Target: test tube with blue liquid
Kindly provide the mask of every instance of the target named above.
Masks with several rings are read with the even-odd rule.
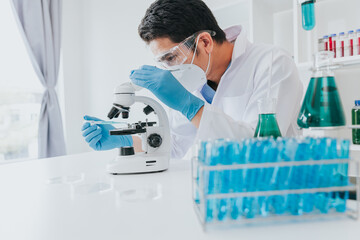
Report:
[[[302,195],[300,194],[289,194],[287,197],[287,201],[286,206],[287,210],[293,215],[300,215],[303,213],[302,202]],[[301,169],[297,166],[292,166],[291,168],[290,166],[288,177],[284,177],[285,180],[286,178],[286,189],[295,189],[299,188],[299,185],[302,185],[297,182],[299,177],[301,173]],[[289,161],[296,161],[296,155],[298,147],[298,142],[294,139],[287,139],[285,145],[284,158],[288,160]]]
[[[337,150],[338,148],[338,158],[346,160],[350,159],[350,141],[348,140],[339,140]],[[338,181],[340,182],[337,184],[341,186],[345,186],[349,185],[348,170],[348,166],[347,162],[342,164],[338,164],[338,171],[339,177]],[[341,212],[345,212],[346,210],[346,202],[349,197],[349,193],[350,192],[346,191],[342,194],[338,193],[337,192],[335,205],[336,211]]]
[[[202,186],[204,187],[203,191],[208,194],[213,194],[215,191],[215,171],[206,171],[205,169],[203,176],[204,185]],[[208,141],[207,143],[202,146],[205,147],[204,153],[203,153],[205,157],[204,162],[205,165],[216,165],[216,158],[213,158],[213,148],[214,142],[212,141]],[[216,203],[215,199],[207,199],[206,202],[206,210],[205,208],[206,214],[206,222],[212,222],[215,216]]]
[[[253,140],[248,142],[249,154],[247,158],[247,163],[254,164],[261,163],[262,159],[264,144],[263,146],[263,141],[259,140]],[[259,168],[253,168],[251,169],[246,169],[245,184],[245,188],[247,192],[253,192],[258,190],[260,183],[259,177],[262,170]],[[259,209],[257,208],[258,204],[256,197],[244,197],[243,202],[243,213],[246,218],[254,218],[257,213],[258,213]]]
[[[315,26],[316,21],[315,20],[315,4],[316,0],[298,0],[301,5],[302,24],[303,29],[307,31],[308,31],[312,30]]]
[[[246,146],[245,148],[243,142],[239,142],[233,141],[228,143],[227,148],[226,154],[228,159],[232,159],[232,164],[244,164],[245,162],[245,156]],[[231,179],[230,183],[231,183],[229,190],[231,192],[241,192],[243,187],[243,169],[236,169],[231,171],[231,176],[230,174]],[[242,200],[241,196],[236,198],[231,198],[230,201],[230,210],[231,208],[230,217],[234,220],[236,220],[242,214],[241,209],[242,211]]]
[[[274,169],[274,173],[272,177],[272,189],[275,190],[280,190],[284,189],[285,179],[283,179],[287,174],[289,170],[289,167],[277,167]],[[271,208],[270,211],[278,215],[284,214],[285,212],[286,196],[284,195],[273,195],[268,198],[268,201]],[[276,141],[276,145],[278,153],[277,161],[284,161],[284,157],[285,141],[283,138],[277,138]]]
[[[214,151],[213,149],[214,156],[213,157],[217,159],[215,164],[227,165],[231,165],[232,161],[232,156],[227,155],[228,145],[230,144],[229,142],[222,139],[215,141]],[[218,184],[217,188],[216,193],[229,193],[230,185],[230,175],[231,171],[229,170],[218,170],[215,176],[215,180]],[[228,210],[228,201],[230,201],[226,198],[216,199],[217,205],[217,217],[219,221],[223,221],[226,218]]]

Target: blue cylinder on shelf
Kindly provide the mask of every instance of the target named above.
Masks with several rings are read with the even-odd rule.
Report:
[[[302,25],[303,29],[308,31],[312,30],[315,26],[316,21],[315,20],[315,5],[314,7],[315,0],[309,0],[305,1],[300,1],[301,3],[302,21]]]

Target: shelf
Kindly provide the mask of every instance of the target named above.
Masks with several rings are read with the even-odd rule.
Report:
[[[360,55],[356,56],[353,56],[341,58],[337,58],[332,61],[336,64],[340,64],[347,67],[348,66],[352,66],[359,65],[360,68]]]
[[[356,56],[346,57],[333,59],[333,63],[336,64],[330,69],[337,70],[335,69],[340,69],[346,67],[359,67],[360,69],[360,55]],[[308,70],[312,70],[312,65],[314,64],[310,61],[306,62],[304,62],[297,64],[298,68],[304,69],[304,68]]]

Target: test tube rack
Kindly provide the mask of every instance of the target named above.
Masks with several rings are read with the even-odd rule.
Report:
[[[337,185],[302,187],[295,188],[285,187],[274,190],[264,190],[259,182],[266,179],[272,181],[264,175],[270,175],[273,180],[283,172],[288,175],[281,179],[285,182],[301,180],[306,181],[308,179],[290,179],[304,171],[313,171],[319,173],[320,169],[328,169],[335,166],[343,166],[347,169],[355,169],[355,175],[359,176],[359,162],[351,159],[309,160],[304,161],[255,163],[210,166],[203,163],[196,156],[192,158],[192,179],[194,207],[203,229],[206,230],[211,227],[235,226],[244,226],[317,220],[345,218],[359,219],[360,182],[357,176],[355,183],[350,183],[348,175],[343,178],[343,184]],[[246,175],[253,174],[258,184],[236,192],[231,186],[235,185],[236,177],[239,173],[244,180]],[[349,192],[356,195],[356,201],[348,201]],[[309,174],[303,174],[305,178],[314,177]],[[210,192],[210,188],[219,190]],[[227,185],[226,189],[220,189]]]

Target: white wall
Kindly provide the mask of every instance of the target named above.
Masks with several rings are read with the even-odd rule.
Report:
[[[111,105],[113,88],[123,82],[129,81],[128,77],[131,70],[145,64],[153,64],[153,57],[150,51],[138,35],[137,28],[146,10],[154,0],[121,1],[117,0],[63,0],[63,40],[62,44],[63,56],[63,86],[59,88],[63,91],[63,95],[59,98],[64,100],[64,120],[67,149],[68,154],[78,153],[91,150],[84,141],[80,131],[84,115],[87,114],[105,119]],[[218,19],[220,26],[224,28],[234,24],[244,24],[247,29],[249,24],[246,10],[236,3],[232,15],[236,18],[228,18],[229,14],[221,8],[217,8],[219,1],[207,1],[211,8],[217,9],[214,13]],[[131,112],[129,122],[133,122],[145,119],[139,106],[135,106]],[[142,90],[140,94],[153,97],[148,91]],[[227,3],[231,5],[239,0],[228,0]],[[154,119],[149,117],[150,121]]]
[[[153,0],[122,1],[118,0],[64,0],[63,9],[63,67],[64,73],[63,90],[64,88],[66,140],[69,154],[91,150],[84,141],[80,131],[83,115],[87,114],[99,117],[105,118],[111,106],[113,88],[120,83],[128,81],[129,71],[144,64],[153,64],[152,55],[137,34],[137,28],[146,10]],[[210,8],[214,10],[214,14],[222,28],[234,24],[244,24],[250,39],[254,38],[254,42],[265,42],[280,45],[294,55],[292,7],[290,0],[278,0],[274,1],[262,0],[206,0]],[[337,72],[337,80],[342,96],[346,114],[349,122],[349,113],[354,99],[358,98],[359,81],[357,81],[358,72],[345,70]],[[319,27],[326,32],[332,32],[324,24],[333,24],[325,12],[319,11],[318,17],[324,21],[322,26],[319,22]],[[139,109],[135,107],[131,113],[130,122],[144,120]],[[306,87],[311,74],[306,67],[300,70],[301,77]],[[263,12],[267,9],[275,14],[272,20]],[[345,30],[349,29],[350,25],[344,25],[341,29]],[[340,9],[342,1],[338,0],[336,5]],[[335,1],[326,1],[322,5],[330,4]],[[143,90],[141,94],[150,95],[147,91]],[[350,0],[346,3],[358,1]],[[319,29],[318,33],[324,34]]]
[[[111,106],[112,100],[112,94],[114,87],[122,82],[129,81],[130,70],[145,64],[152,64],[152,55],[140,38],[137,33],[137,28],[147,8],[151,4],[152,0],[132,1],[106,0],[63,0],[63,40],[62,44],[63,52],[63,83],[65,107],[64,112],[66,139],[68,154],[78,153],[91,150],[83,140],[80,129],[83,122],[82,117],[86,114],[105,118]],[[133,119],[137,119],[138,113],[134,111]]]

